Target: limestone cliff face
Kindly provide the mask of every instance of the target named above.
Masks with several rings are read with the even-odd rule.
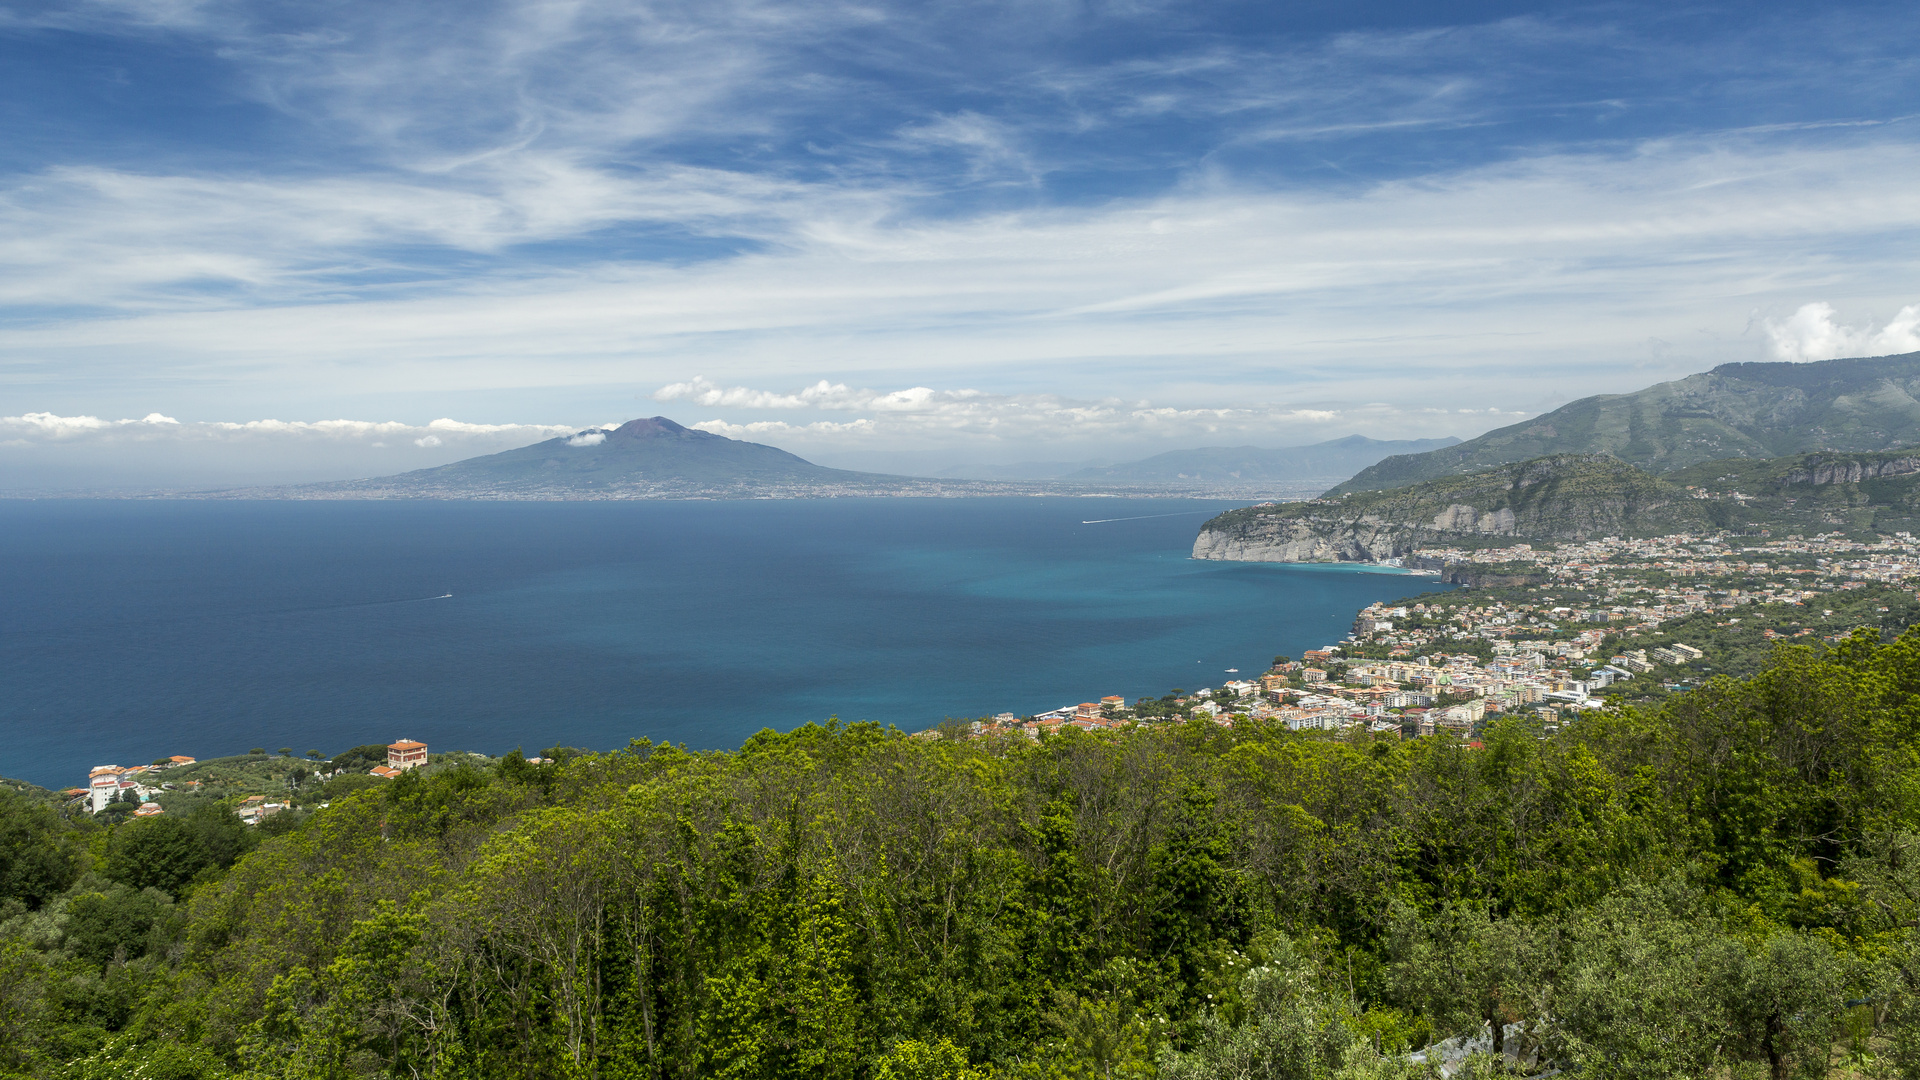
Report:
[[[1814,456],[1809,458],[1805,467],[1793,470],[1785,478],[1785,482],[1791,484],[1809,483],[1819,485],[1858,483],[1864,480],[1912,475],[1920,472],[1920,458],[1907,456],[1878,460],[1843,459],[1831,460]]]
[[[1205,523],[1194,543],[1193,558],[1238,561],[1311,562],[1375,562],[1406,555],[1417,548],[1488,537],[1576,539],[1605,535],[1642,535],[1707,529],[1705,508],[1680,489],[1605,455],[1560,455],[1388,491],[1364,492],[1289,504],[1269,504],[1227,512]]]
[[[1267,519],[1239,529],[1203,528],[1195,540],[1192,558],[1232,561],[1316,562],[1375,562],[1399,556],[1412,548],[1409,539],[1416,531],[1372,523],[1295,519],[1291,520]]]

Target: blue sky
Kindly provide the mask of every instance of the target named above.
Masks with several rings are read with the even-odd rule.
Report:
[[[1731,360],[1795,359],[1919,348],[1920,253],[1920,9],[1911,4],[791,3],[236,3],[127,0],[0,8],[0,459],[21,486],[105,477],[320,476],[415,467],[587,425],[658,412],[839,464],[910,467],[943,462],[1116,458],[1205,444],[1291,445],[1341,435],[1470,435],[1591,393],[1632,389]]]

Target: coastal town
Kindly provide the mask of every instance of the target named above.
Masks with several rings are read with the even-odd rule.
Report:
[[[1714,674],[1747,675],[1780,643],[1838,643],[1864,626],[1884,635],[1920,620],[1920,544],[1908,533],[1867,541],[1837,533],[1779,538],[1680,535],[1502,547],[1420,549],[1402,561],[1440,589],[1393,603],[1376,603],[1357,613],[1348,637],[1293,658],[1281,656],[1260,676],[1133,702],[1112,695],[1025,717],[1005,713],[965,725],[976,736],[1098,730],[1202,716],[1222,725],[1271,720],[1298,730],[1366,730],[1415,738],[1448,731],[1469,739],[1497,716],[1524,716],[1549,735],[1591,709],[1688,690]]]

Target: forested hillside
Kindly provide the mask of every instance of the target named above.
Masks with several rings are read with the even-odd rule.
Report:
[[[1866,631],[1830,651],[1787,646],[1751,681],[1719,680],[1650,711],[1597,712],[1548,739],[1510,720],[1471,745],[1446,736],[1410,741],[1197,723],[1004,741],[909,737],[873,726],[831,724],[757,736],[736,752],[696,754],[641,742],[615,753],[414,774],[249,830],[217,806],[102,828],[0,792],[0,1049],[6,1070],[44,1077],[1100,1077],[1387,1077],[1428,1075],[1408,1051],[1483,1029],[1533,1074],[1564,1066],[1591,1077],[1920,1075],[1920,999],[1914,938],[1920,895],[1920,631],[1883,646]]]

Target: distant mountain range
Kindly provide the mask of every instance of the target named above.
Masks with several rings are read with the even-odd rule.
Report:
[[[1390,489],[1549,455],[1605,453],[1652,473],[1664,474],[1724,458],[1768,459],[1816,451],[1878,451],[1920,444],[1920,352],[1896,356],[1803,363],[1735,363],[1631,393],[1583,398],[1546,414],[1445,448],[1384,458],[1331,490],[1329,494]]]
[[[1082,470],[1067,477],[992,480],[919,477],[829,468],[768,445],[732,439],[683,426],[665,417],[651,417],[607,429],[589,429],[512,450],[390,476],[272,488],[200,493],[206,497],[517,499],[741,498],[891,495],[1085,494],[1091,489],[1120,494],[1195,495],[1230,492],[1241,495],[1286,496],[1309,493],[1389,453],[1443,445],[1455,440],[1384,442],[1355,436],[1313,446],[1277,450],[1210,448],[1166,454],[1127,465]]]
[[[1353,435],[1316,444],[1272,449],[1251,447],[1207,447],[1167,452],[1138,461],[1079,470],[1062,478],[1071,481],[1156,485],[1208,485],[1221,488],[1261,486],[1317,481],[1324,483],[1349,476],[1392,455],[1411,455],[1459,444],[1458,438],[1384,441]]]

